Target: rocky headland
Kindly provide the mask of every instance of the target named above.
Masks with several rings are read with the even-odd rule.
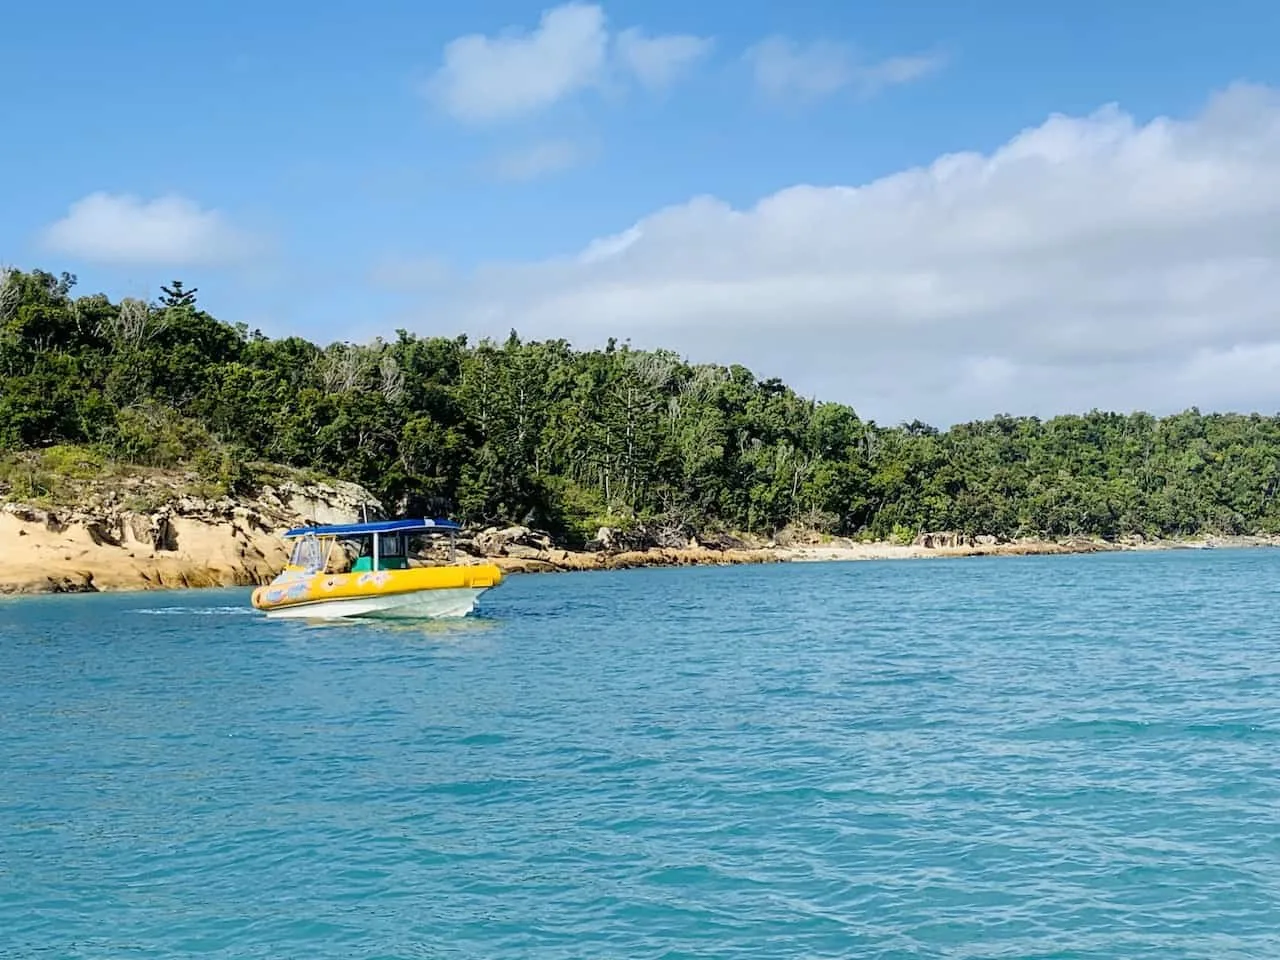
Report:
[[[354,484],[289,480],[263,486],[253,497],[203,496],[189,492],[188,478],[151,476],[116,480],[98,487],[73,508],[11,501],[0,503],[0,593],[85,592],[115,590],[262,584],[283,567],[288,553],[278,534],[301,522],[350,522],[360,517],[368,493]]]

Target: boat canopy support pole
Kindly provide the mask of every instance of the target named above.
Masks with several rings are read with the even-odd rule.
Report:
[[[372,558],[372,570],[376,572],[379,570],[380,565],[379,561],[380,557],[380,544],[381,534],[373,533]]]

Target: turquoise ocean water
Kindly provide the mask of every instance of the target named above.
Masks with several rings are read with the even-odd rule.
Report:
[[[8,958],[794,958],[1280,958],[1280,552],[1209,551],[1142,555],[794,565],[512,578],[487,598],[483,617],[439,627],[316,626],[264,620],[247,609],[247,590],[0,601],[0,957]]]

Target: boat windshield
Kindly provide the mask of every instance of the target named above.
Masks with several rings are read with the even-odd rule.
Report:
[[[290,558],[290,564],[296,567],[300,567],[310,572],[318,572],[322,570],[325,564],[326,556],[318,538],[312,534],[298,538],[295,543]]]

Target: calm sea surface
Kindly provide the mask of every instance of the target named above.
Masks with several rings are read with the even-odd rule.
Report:
[[[516,577],[488,596],[483,617],[437,627],[320,626],[266,621],[247,609],[247,590],[0,601],[0,957],[9,958],[645,958],[936,957],[959,958],[1280,958],[1280,552],[1254,551],[830,564]]]

